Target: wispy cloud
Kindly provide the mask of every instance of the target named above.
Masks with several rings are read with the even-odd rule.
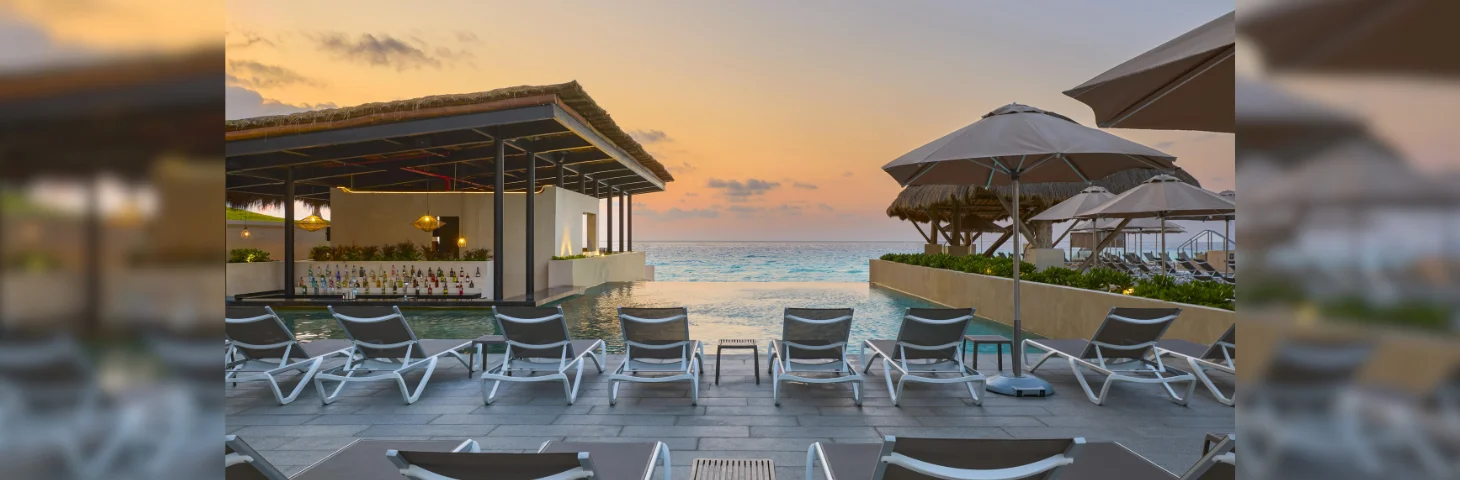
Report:
[[[677,165],[667,165],[666,168],[670,170],[674,174],[690,173],[698,170],[698,168],[687,162],[682,162]]]
[[[340,33],[323,33],[311,35],[318,48],[342,59],[374,66],[393,68],[398,71],[426,68],[441,69],[446,66],[469,62],[474,56],[469,51],[454,51],[445,47],[431,48],[423,42],[417,40],[415,45],[387,34],[362,34],[358,37],[351,39]]]
[[[334,103],[302,104],[290,104],[263,97],[259,92],[242,86],[230,85],[225,88],[225,119],[236,119],[289,114],[312,110],[338,107]]]
[[[254,32],[245,30],[241,30],[234,32],[228,32],[224,34],[227,37],[235,38],[225,44],[226,48],[231,49],[240,49],[260,45],[272,47],[276,46],[275,42]]]
[[[629,132],[630,136],[642,144],[663,143],[673,142],[673,139],[669,137],[667,133],[663,131],[655,129],[650,129],[646,130],[633,130]]]
[[[459,42],[466,43],[480,43],[479,39],[475,33],[466,31],[459,31],[454,34],[456,38]]]
[[[819,189],[817,185],[799,182],[793,182],[791,187],[802,189],[814,190]]]
[[[760,196],[780,186],[780,182],[773,182],[751,178],[743,182],[739,180],[726,180],[710,178],[706,186],[713,189],[722,190],[723,194],[731,201],[743,201],[756,196]]]
[[[299,84],[315,86],[323,86],[322,82],[281,66],[266,64],[249,60],[229,60],[228,65],[227,80],[229,84],[238,85],[255,89],[264,89]]]
[[[654,210],[646,207],[636,206],[634,213],[651,219],[672,221],[693,219],[700,218],[715,218],[719,217],[719,211],[712,209],[683,209],[676,207],[661,211]]]
[[[791,204],[783,204],[773,207],[767,207],[740,205],[732,205],[725,208],[726,211],[737,215],[742,218],[746,218],[757,215],[776,214],[794,216],[798,216],[802,214],[804,209],[801,205]]]
[[[854,175],[852,171],[847,171],[842,174],[843,177],[850,177]]]

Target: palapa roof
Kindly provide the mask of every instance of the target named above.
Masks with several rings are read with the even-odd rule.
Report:
[[[398,121],[448,116],[544,103],[555,102],[623,150],[665,182],[674,181],[672,174],[614,121],[608,113],[591,98],[576,80],[567,83],[548,85],[524,85],[470,93],[437,95],[386,102],[377,102],[348,107],[309,111],[291,114],[232,120],[225,121],[225,139],[229,141],[256,138],[269,135],[291,134]]]
[[[886,216],[921,222],[929,221],[927,211],[930,207],[944,209],[940,218],[946,218],[955,202],[960,205],[960,211],[994,221],[1006,219],[1008,214],[995,194],[1007,198],[1012,191],[1010,187],[995,187],[988,189],[978,186],[956,185],[929,185],[908,187],[902,190],[886,210]],[[1146,180],[1163,172],[1153,169],[1133,169],[1115,173],[1089,184],[1078,182],[1020,184],[1021,217],[1026,214],[1032,216],[1045,209],[1076,195],[1091,185],[1100,186],[1116,194],[1138,186]],[[1189,184],[1199,186],[1199,181],[1178,167],[1174,172],[1176,177]]]

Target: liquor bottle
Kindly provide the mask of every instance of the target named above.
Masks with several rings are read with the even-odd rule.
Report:
[[[438,267],[436,271],[437,277],[442,277],[443,275],[443,271]]]
[[[433,295],[433,291],[431,286],[429,285],[427,286],[426,295],[429,295],[427,296]]]
[[[452,278],[454,279],[456,275],[454,267],[448,271],[448,277]]]
[[[467,282],[467,288],[475,288],[474,283],[472,280],[468,279]]]
[[[464,288],[459,285],[458,286],[457,296],[464,296]]]
[[[299,287],[298,285],[300,295],[306,295],[307,293],[307,288],[302,277],[301,277],[299,281]]]
[[[480,278],[481,276],[480,267],[478,267],[476,268],[475,277]]]
[[[337,267],[335,271],[335,280],[342,280],[342,270],[341,270]]]

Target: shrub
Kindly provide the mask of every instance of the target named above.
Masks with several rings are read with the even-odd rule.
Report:
[[[1128,294],[1148,298],[1233,310],[1235,299],[1235,286],[1228,284],[1205,281],[1191,281],[1178,284],[1173,277],[1163,276],[1138,280],[1130,274],[1107,268],[1093,268],[1083,272],[1061,267],[1054,267],[1041,271],[1028,262],[1021,262],[1021,280],[1099,291]],[[1008,278],[1012,277],[1012,259],[977,256],[956,257],[944,254],[886,254],[880,257],[884,261]]]
[[[318,245],[310,249],[310,259],[316,261],[327,261],[331,260],[332,248],[330,245]]]
[[[469,249],[462,253],[461,257],[462,260],[471,261],[484,261],[491,260],[492,252],[490,249],[480,248],[475,249]]]
[[[230,250],[228,259],[228,263],[243,263],[266,262],[271,261],[269,253],[262,250],[250,248],[238,248]]]

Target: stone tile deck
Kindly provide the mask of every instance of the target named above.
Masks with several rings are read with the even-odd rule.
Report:
[[[980,438],[1040,438],[1082,436],[1092,441],[1116,441],[1172,471],[1181,472],[1199,458],[1205,432],[1235,432],[1235,409],[1217,403],[1199,384],[1187,408],[1170,403],[1157,385],[1115,384],[1104,407],[1090,404],[1067,369],[1050,363],[1039,372],[1055,386],[1057,394],[1040,400],[989,395],[982,407],[971,405],[960,386],[910,384],[900,407],[892,407],[878,364],[867,378],[863,407],[853,405],[850,385],[787,385],[779,408],[773,405],[768,375],[762,372],[761,386],[753,384],[750,355],[725,355],[720,386],[713,385],[714,355],[709,352],[699,406],[690,406],[687,383],[621,385],[619,405],[608,406],[608,378],[588,365],[577,404],[568,406],[559,383],[505,385],[500,401],[483,406],[479,379],[469,379],[465,368],[453,360],[442,360],[420,401],[406,406],[393,383],[352,384],[337,403],[323,407],[312,386],[289,406],[277,406],[264,383],[253,382],[227,387],[226,431],[241,436],[287,474],[292,474],[357,438],[434,439],[475,439],[488,451],[531,452],[548,440],[609,441],[663,441],[671,448],[674,479],[687,478],[693,458],[768,458],[774,460],[779,479],[804,478],[805,451],[812,442],[877,442],[883,435]],[[986,376],[995,374],[994,355],[983,354],[979,367]],[[1219,387],[1231,388],[1231,377],[1217,376]],[[617,357],[611,357],[605,369],[617,365]]]

